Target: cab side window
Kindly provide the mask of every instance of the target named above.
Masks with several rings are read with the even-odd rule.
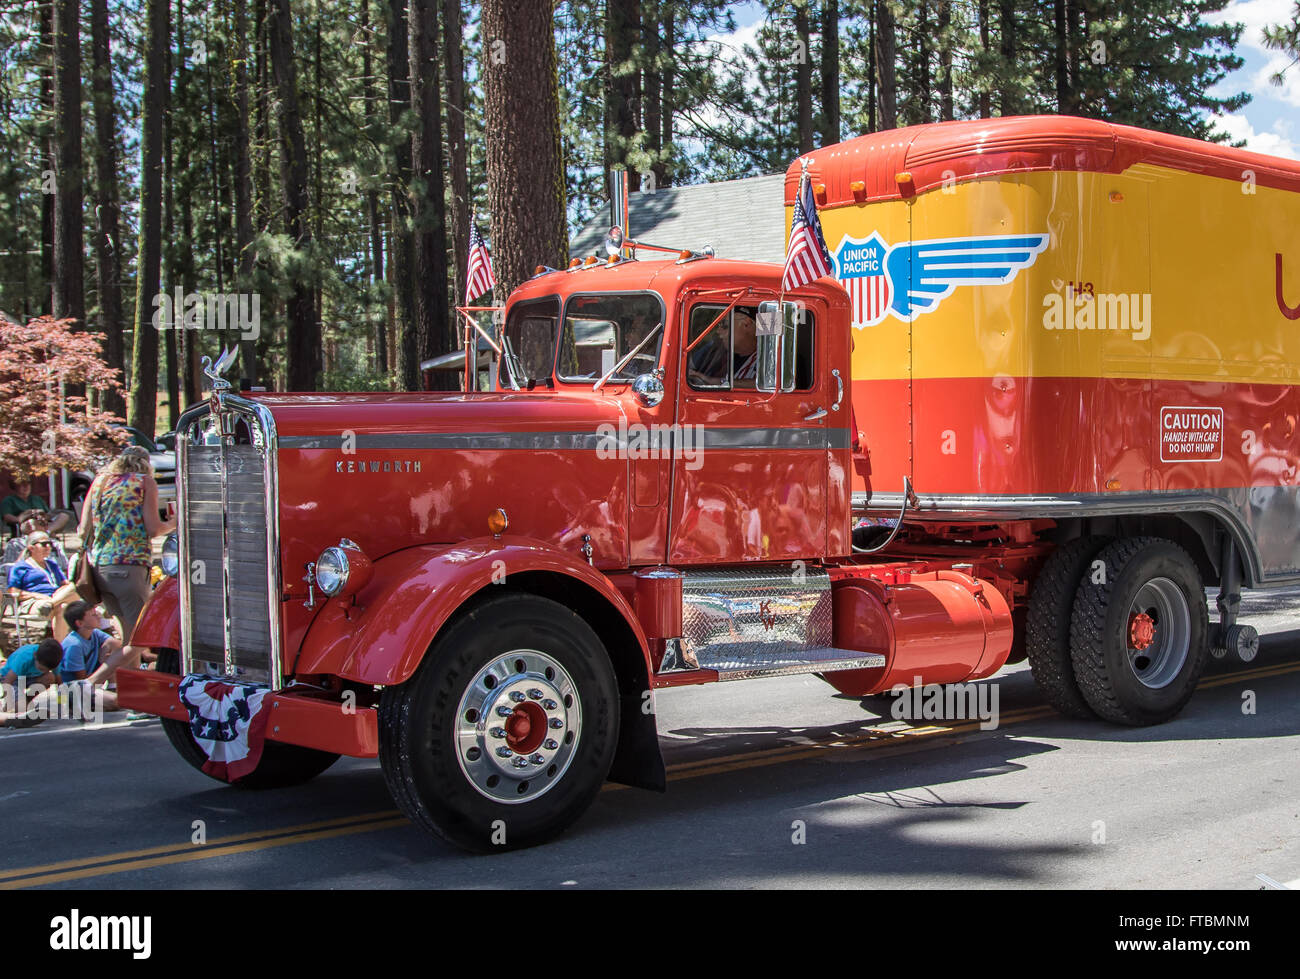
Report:
[[[702,304],[694,306],[689,315],[688,346],[694,345],[687,355],[687,377],[689,386],[695,390],[755,390],[757,370],[756,306],[735,306],[712,330],[707,329],[727,307],[721,304]],[[812,311],[804,309],[802,317],[795,325],[795,390],[809,390],[815,385],[813,348],[814,327]]]

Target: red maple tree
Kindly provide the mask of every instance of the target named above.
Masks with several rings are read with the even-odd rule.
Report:
[[[82,392],[99,391],[99,401],[107,391],[123,391],[118,372],[103,362],[100,334],[72,330],[73,320],[43,316],[21,325],[0,316],[0,469],[16,477],[37,477],[55,468],[94,469],[128,437],[126,431],[111,427],[124,421],[118,416],[98,410]]]

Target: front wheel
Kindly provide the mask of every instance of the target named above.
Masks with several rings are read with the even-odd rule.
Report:
[[[514,849],[545,842],[577,820],[595,798],[612,766],[619,726],[617,682],[607,652],[588,623],[555,601],[527,594],[508,593],[485,600],[454,621],[434,643],[409,681],[385,690],[380,701],[380,759],[386,780],[398,806],[413,822],[454,845],[477,852]]]
[[[1071,652],[1077,685],[1091,708],[1102,718],[1119,724],[1146,725],[1161,723],[1175,716],[1192,696],[1204,668],[1208,652],[1208,622],[1206,602],[1199,572],[1188,553],[1170,541],[1150,537],[1118,540],[1096,555],[1103,573],[1098,580],[1085,576],[1076,595],[1071,618]]]

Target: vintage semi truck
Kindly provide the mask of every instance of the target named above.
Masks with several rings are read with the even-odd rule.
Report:
[[[159,715],[177,752],[198,768],[207,762],[177,691],[190,675],[266,690],[261,760],[235,784],[253,787],[301,783],[344,755],[378,758],[397,805],[417,824],[465,849],[489,850],[541,843],[578,819],[607,779],[662,791],[665,783],[651,692],[683,685],[812,672],[850,696],[981,679],[1026,656],[1047,700],[1066,715],[1137,725],[1166,722],[1188,703],[1212,649],[1252,658],[1259,638],[1235,618],[1241,589],[1300,581],[1297,493],[1300,337],[1300,163],[1095,121],[1037,116],[938,124],[874,134],[812,152],[790,167],[787,205],[805,177],[811,182],[836,274],[783,293],[781,267],[691,251],[640,260],[622,248],[539,272],[506,300],[495,391],[480,393],[368,394],[235,393],[214,369],[212,397],[187,411],[177,433],[179,532],[133,641],[159,651],[158,669],[119,672],[121,703]],[[1207,617],[1206,586],[1219,587],[1217,625]]]

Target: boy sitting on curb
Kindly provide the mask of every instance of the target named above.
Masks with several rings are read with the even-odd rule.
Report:
[[[64,655],[64,648],[57,640],[47,639],[38,644],[29,644],[18,648],[0,668],[0,725],[16,728],[30,726],[47,716],[53,716],[50,706],[57,707],[59,677],[57,671]],[[18,685],[24,684],[25,710],[18,712]],[[54,700],[54,704],[39,708],[38,703],[42,698]]]
[[[60,677],[66,684],[87,679],[102,697],[102,710],[114,711],[119,710],[116,693],[103,687],[114,675],[118,667],[128,660],[134,661],[138,654],[134,651],[129,654],[124,650],[120,641],[101,629],[103,621],[98,609],[86,601],[77,601],[70,604],[64,612],[65,618],[72,631],[62,642],[63,658],[59,666]]]

